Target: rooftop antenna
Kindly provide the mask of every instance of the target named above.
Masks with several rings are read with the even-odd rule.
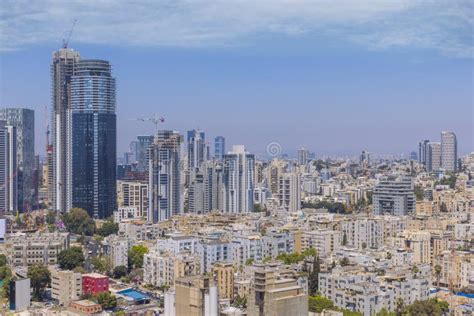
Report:
[[[63,48],[66,49],[68,48],[68,45],[73,32],[75,26],[77,22],[77,19],[74,19],[73,24],[69,32],[68,36],[64,39],[63,40]]]

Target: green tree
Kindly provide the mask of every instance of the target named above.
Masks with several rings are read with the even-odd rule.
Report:
[[[91,263],[98,272],[105,274],[109,274],[112,269],[112,263],[109,257],[105,256],[97,256],[91,258]]]
[[[143,258],[146,253],[148,253],[148,249],[146,246],[142,245],[135,245],[128,251],[129,267],[130,268],[142,268],[143,266]]]
[[[247,298],[246,296],[240,297],[242,296],[237,295],[234,300],[232,305],[235,307],[240,308],[241,308],[245,309],[247,306]]]
[[[113,269],[113,277],[116,279],[118,279],[126,275],[127,273],[127,267],[123,266],[118,266]]]
[[[117,305],[117,301],[116,297],[109,292],[101,292],[93,296],[93,300],[99,304],[101,305],[104,310],[109,310],[115,308]]]
[[[435,300],[437,299],[430,299],[423,301],[416,301],[412,304],[405,307],[404,312],[411,316],[441,316],[449,310],[449,306],[446,302],[440,301]]]
[[[45,288],[50,284],[51,280],[50,272],[46,266],[41,264],[36,264],[29,267],[27,275],[30,280],[33,291],[33,297],[35,300],[42,301],[44,293]]]
[[[69,212],[63,215],[63,221],[68,231],[75,234],[90,236],[94,235],[95,229],[95,223],[93,219],[89,215],[86,211],[80,208],[72,208]]]
[[[2,267],[6,265],[7,263],[7,258],[5,254],[0,254],[0,267]]]
[[[404,302],[402,298],[398,298],[395,303],[395,310],[396,316],[401,316],[403,312],[404,308]]]
[[[61,251],[58,255],[58,262],[59,266],[61,269],[72,270],[78,267],[82,267],[84,263],[85,260],[82,248],[78,247],[71,247],[69,248]]]
[[[344,246],[346,246],[348,241],[347,239],[347,235],[345,231],[344,230],[342,244]]]
[[[341,266],[346,266],[350,264],[350,262],[348,258],[347,257],[343,257],[345,258],[342,258],[340,262]]]
[[[51,210],[47,212],[46,217],[46,223],[50,225],[51,225],[55,224],[56,220],[56,212]]]
[[[252,265],[254,262],[254,258],[249,258],[245,261],[245,265],[248,266]]]
[[[424,198],[424,192],[422,187],[418,185],[415,185],[414,189],[414,193],[417,201],[422,201]]]
[[[329,310],[334,309],[334,305],[332,301],[331,300],[319,295],[317,296],[309,296],[308,299],[308,308],[310,312],[319,313],[321,313],[324,309]]]
[[[98,234],[103,237],[106,237],[112,234],[116,234],[118,232],[119,228],[119,227],[118,223],[115,223],[111,221],[107,221],[103,223],[103,224],[97,231]]]
[[[315,255],[314,257],[312,270],[308,277],[309,295],[316,295],[318,291],[319,274],[321,269],[320,259],[318,255]]]
[[[440,265],[435,265],[434,270],[435,270],[435,274],[437,282],[437,286],[439,289],[439,282],[441,274],[441,271],[442,269]]]
[[[383,309],[379,311],[376,315],[377,316],[395,316],[395,312],[391,312],[384,308]]]

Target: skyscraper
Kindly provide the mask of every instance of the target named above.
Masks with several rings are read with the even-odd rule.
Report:
[[[408,177],[390,177],[381,178],[375,186],[373,194],[373,200],[374,214],[378,215],[391,214],[389,215],[402,216],[412,214],[415,210],[415,203],[416,201],[414,193],[414,187],[413,180]]]
[[[426,166],[427,165],[428,155],[428,146],[429,140],[424,140],[420,142],[419,141],[418,158],[419,163],[420,163]]]
[[[301,165],[306,165],[307,161],[308,163],[309,155],[309,150],[308,150],[304,148],[300,148],[302,149],[298,150],[298,164]]]
[[[17,210],[18,200],[17,165],[17,141],[16,128],[12,126],[6,125],[5,121],[0,120],[0,213],[5,212],[14,212]]]
[[[161,130],[155,138],[153,144],[150,148],[149,165],[148,171],[149,175],[149,207],[147,216],[148,220],[154,223],[163,221],[168,219],[172,216],[182,213],[183,208],[182,197],[182,191],[180,170],[181,160],[181,146],[183,138],[178,132],[167,130]]]
[[[67,178],[67,163],[71,157],[68,151],[70,146],[67,146],[68,116],[68,112],[71,106],[71,79],[74,73],[76,65],[80,58],[80,53],[65,47],[58,51],[53,53],[53,58],[51,66],[52,96],[52,168],[52,190],[51,195],[53,199],[52,204],[53,209],[63,212],[67,211],[67,189],[70,185]]]
[[[426,169],[429,171],[438,171],[441,167],[441,144],[438,142],[430,142],[427,144],[426,161]]]
[[[197,130],[187,131],[188,160],[188,171],[191,172],[193,168],[199,167],[203,162],[207,160],[207,147],[205,141],[205,133],[201,131]]]
[[[37,202],[35,199],[33,178],[35,161],[34,124],[34,111],[30,109],[20,108],[4,108],[0,110],[0,120],[6,121],[6,125],[13,126],[16,130],[17,162],[17,166],[18,204],[18,209],[22,212],[36,208]]]
[[[105,218],[110,216],[116,208],[116,105],[115,79],[111,72],[111,67],[108,61],[98,60],[81,60],[75,64],[75,72],[71,79],[71,101],[68,113],[68,124],[67,143],[70,147],[68,148],[67,175],[67,211],[72,207],[79,207],[85,209],[93,218]]]
[[[255,156],[245,151],[244,145],[234,145],[232,151],[224,155],[223,186],[224,193],[223,196],[223,204],[224,212],[231,213],[247,213],[253,211],[254,180],[255,164]]]
[[[442,131],[441,134],[441,167],[447,171],[457,171],[457,144],[456,133],[448,131]]]
[[[222,136],[216,136],[214,140],[214,155],[216,159],[222,160],[225,153],[225,138]]]

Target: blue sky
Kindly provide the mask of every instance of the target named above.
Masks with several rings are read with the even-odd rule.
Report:
[[[349,1],[274,1],[136,1],[133,6],[125,1],[72,1],[65,3],[41,1],[26,4],[21,1],[6,1],[0,10],[0,106],[24,106],[36,109],[37,152],[44,152],[45,109],[50,107],[50,86],[49,67],[52,51],[58,49],[74,18],[78,21],[69,45],[86,58],[102,58],[112,62],[117,82],[118,145],[121,153],[136,135],[153,132],[153,125],[134,121],[129,118],[152,116],[155,112],[167,118],[163,127],[183,131],[200,127],[210,137],[225,135],[228,144],[245,144],[252,152],[264,152],[267,144],[274,141],[279,142],[286,153],[293,154],[298,147],[306,147],[319,154],[352,154],[364,149],[377,153],[398,153],[413,150],[420,139],[440,140],[440,130],[452,130],[457,133],[460,151],[464,153],[474,150],[473,49],[474,5],[468,1],[381,1],[371,0]]]

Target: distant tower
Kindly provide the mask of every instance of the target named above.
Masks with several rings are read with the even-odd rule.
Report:
[[[438,142],[430,142],[427,144],[426,161],[426,169],[429,171],[438,171],[441,167],[441,144]]]
[[[0,120],[6,121],[6,124],[15,128],[16,132],[17,171],[16,171],[18,183],[18,208],[20,212],[31,210],[37,205],[37,200],[35,200],[34,189],[34,180],[35,156],[34,111],[30,109],[22,108],[2,108],[0,111]]]
[[[255,156],[245,151],[244,145],[234,145],[232,151],[225,155],[224,156],[223,184],[224,188],[223,201],[223,207],[225,212],[230,213],[247,213],[253,211],[254,188]]]
[[[58,211],[63,212],[68,211],[67,206],[67,189],[69,185],[67,177],[67,163],[71,158],[67,144],[68,119],[68,114],[71,107],[71,79],[74,74],[76,66],[80,59],[80,53],[65,47],[58,51],[54,52],[51,67],[52,93],[52,140],[51,144],[52,148],[52,185],[52,208]]]
[[[6,122],[2,120],[0,123],[0,213],[7,212],[17,212],[18,198],[17,167],[17,139],[16,128],[12,126],[6,125]]]
[[[188,160],[188,171],[191,172],[193,168],[199,167],[203,162],[207,160],[207,150],[205,140],[205,133],[201,131],[197,130],[187,131]]]
[[[457,171],[457,140],[455,132],[446,131],[442,131],[441,134],[441,167],[447,171]]]
[[[298,149],[298,164],[301,165],[306,165],[308,161],[309,157],[309,151],[307,149],[303,148],[302,147],[299,151]]]
[[[225,138],[222,136],[216,136],[214,140],[214,155],[216,159],[221,160],[222,160],[224,155],[225,155]]]
[[[419,141],[418,158],[419,163],[420,163],[426,166],[427,165],[428,155],[428,148],[429,140],[424,140],[420,142]]]
[[[75,63],[75,73],[71,79],[71,105],[68,118],[68,136],[67,141],[69,158],[67,162],[67,209],[78,207],[85,209],[92,218],[106,218],[112,215],[116,207],[116,143],[117,139],[116,132],[116,102],[115,79],[112,75],[111,66],[108,61],[100,60],[84,60]]]

